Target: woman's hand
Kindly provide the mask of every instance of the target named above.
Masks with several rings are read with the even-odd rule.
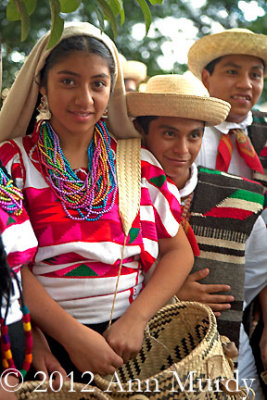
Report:
[[[107,374],[114,373],[115,369],[123,364],[123,360],[112,349],[101,335],[83,325],[64,310],[53,300],[40,283],[27,267],[22,268],[23,288],[25,301],[30,311],[31,319],[46,333],[63,346],[68,353],[73,363],[81,372],[90,371],[93,373]]]
[[[117,368],[123,364],[123,360],[110,346],[102,335],[80,324],[80,328],[76,330],[75,334],[68,335],[69,339],[71,336],[71,341],[64,346],[75,366],[82,372],[89,371],[93,373],[98,373],[104,375],[109,374],[113,374]]]
[[[15,400],[18,398],[17,397],[13,391],[11,391],[13,387],[14,389],[20,386],[19,379],[12,375],[8,375],[4,377],[2,377],[0,383],[0,399],[3,400]]]
[[[105,331],[103,335],[108,343],[111,347],[117,354],[123,358],[124,362],[126,362],[130,359],[135,357],[141,348],[143,341],[144,336],[145,322],[137,318],[133,319],[127,317],[127,312],[115,322]]]
[[[40,371],[44,372],[48,381],[50,375],[55,371],[59,373],[54,374],[53,387],[55,390],[59,389],[62,382],[61,380],[63,377],[63,383],[67,378],[67,374],[66,372],[59,362],[51,352],[50,348],[44,335],[38,327],[34,326],[32,330],[33,338],[33,365],[37,373]]]
[[[230,302],[234,301],[234,297],[230,295],[226,295],[216,294],[219,292],[223,292],[228,291],[231,289],[229,285],[219,284],[204,284],[197,282],[200,280],[205,278],[209,273],[209,269],[207,268],[198,271],[193,273],[188,276],[185,282],[180,290],[177,294],[177,296],[180,300],[193,301],[197,301],[206,304],[211,307],[214,312],[215,316],[220,316],[221,311],[227,310],[231,308]]]

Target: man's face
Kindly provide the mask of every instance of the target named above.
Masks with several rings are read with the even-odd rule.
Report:
[[[229,55],[225,56],[215,65],[213,73],[211,75],[205,68],[202,73],[202,80],[209,92],[211,96],[219,98],[228,102],[231,104],[231,109],[227,119],[229,121],[236,122],[240,122],[244,120],[248,113],[257,102],[261,95],[264,83],[264,66],[261,59],[253,56],[236,54],[238,55]]]
[[[197,156],[201,146],[204,130],[204,122],[196,120],[188,119],[177,117],[158,117],[149,123],[149,129],[147,134],[143,133],[144,140],[147,147],[159,161],[165,172],[176,184],[179,189],[184,186],[190,175],[190,168],[192,164]]]

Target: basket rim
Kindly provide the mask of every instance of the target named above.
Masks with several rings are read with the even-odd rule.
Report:
[[[211,336],[217,335],[220,341],[220,336],[217,330],[217,324],[215,316],[212,311],[210,307],[204,304],[198,302],[186,301],[179,301],[179,302],[165,306],[156,313],[154,317],[153,316],[149,322],[149,324],[158,318],[158,314],[161,312],[167,311],[177,307],[184,308],[193,307],[206,312],[209,320],[209,326],[207,332],[205,336],[197,346],[185,357],[179,362],[179,369],[183,369],[184,365],[192,358],[197,359],[201,356],[202,351],[202,347],[206,346],[206,342],[211,340],[206,338]],[[116,388],[118,384],[109,381],[105,378],[111,376],[111,375],[102,376],[97,373],[94,378],[96,383],[103,387],[109,382],[109,388]],[[164,374],[174,373],[172,372],[175,371],[175,367],[172,365],[164,370]],[[162,375],[162,371],[160,371],[153,375],[147,378],[141,380],[152,379],[156,379]],[[128,383],[126,382],[121,382],[122,387]],[[229,367],[229,373],[231,368]]]

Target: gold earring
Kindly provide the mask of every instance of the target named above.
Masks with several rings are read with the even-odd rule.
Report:
[[[36,118],[37,121],[44,120],[50,120],[51,118],[51,113],[49,109],[48,100],[46,95],[42,95],[40,103],[38,107],[37,106],[38,114]]]
[[[108,107],[107,107],[102,115],[102,118],[107,118],[108,116]]]

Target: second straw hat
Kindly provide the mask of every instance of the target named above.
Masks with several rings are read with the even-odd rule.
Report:
[[[228,55],[237,54],[254,56],[262,59],[267,67],[267,35],[257,34],[247,29],[233,28],[222,32],[205,36],[195,42],[188,51],[188,66],[191,72],[200,79],[204,67],[217,58]],[[267,74],[267,70],[265,67],[265,75]]]
[[[133,117],[142,116],[158,116],[179,117],[204,121],[207,126],[213,126],[218,124],[225,120],[230,110],[230,104],[220,99],[210,97],[208,92],[202,83],[196,79],[190,79],[183,76],[174,74],[172,75],[158,75],[151,78],[147,83],[145,92],[130,92],[126,94],[127,102],[127,107],[129,115]]]
[[[147,66],[143,63],[138,61],[130,60],[126,60],[126,61],[122,63],[122,65],[123,75],[124,79],[134,79],[138,84],[146,79],[147,73]]]

